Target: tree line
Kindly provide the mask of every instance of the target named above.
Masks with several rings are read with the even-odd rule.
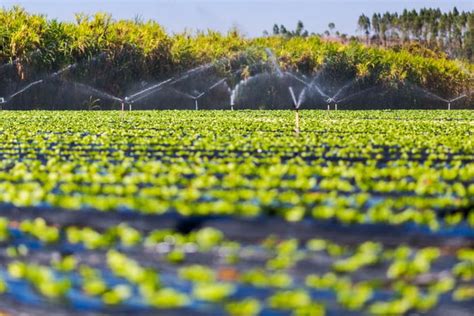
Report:
[[[443,13],[440,9],[425,8],[418,10],[410,10],[405,9],[401,14],[388,12],[382,13],[374,13],[371,18],[363,14],[358,18],[358,28],[365,34],[366,38],[367,44],[376,44],[386,46],[391,46],[414,41],[418,42],[431,49],[444,51],[450,58],[465,58],[469,60],[474,60],[474,12],[461,12],[455,7],[451,11]]]
[[[296,29],[292,30],[284,25],[274,24],[272,31],[273,35],[289,37],[306,37],[312,35],[318,35],[322,37],[338,39],[343,42],[352,41],[362,41],[369,45],[375,45],[394,48],[401,47],[410,47],[415,48],[419,46],[449,58],[460,58],[474,61],[474,12],[459,11],[455,6],[450,12],[443,12],[438,8],[423,8],[418,11],[405,9],[401,14],[397,12],[374,13],[371,17],[364,14],[360,15],[357,22],[357,30],[362,33],[362,37],[350,36],[335,30],[335,23],[331,22],[323,33],[317,34],[306,30],[302,21],[298,21]]]

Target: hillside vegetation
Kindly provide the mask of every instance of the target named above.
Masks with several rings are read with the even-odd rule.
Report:
[[[93,16],[78,14],[75,22],[63,22],[49,19],[45,16],[32,14],[19,7],[0,10],[0,72],[0,94],[10,91],[46,74],[55,72],[70,64],[88,65],[94,63],[93,67],[80,67],[63,75],[68,79],[83,80],[94,83],[96,87],[115,95],[122,96],[139,81],[151,82],[161,80],[199,65],[224,59],[222,71],[231,73],[236,67],[243,69],[240,80],[252,74],[252,65],[268,58],[264,48],[273,49],[281,68],[296,71],[302,74],[311,75],[324,68],[336,78],[349,78],[360,77],[371,82],[393,85],[408,81],[447,98],[471,91],[474,68],[473,64],[444,58],[420,56],[405,49],[393,50],[387,48],[368,46],[358,43],[344,44],[326,41],[317,36],[295,37],[270,36],[258,38],[247,38],[235,31],[224,34],[211,31],[194,33],[168,34],[161,25],[154,21],[126,20],[114,20],[110,15],[99,13]]]

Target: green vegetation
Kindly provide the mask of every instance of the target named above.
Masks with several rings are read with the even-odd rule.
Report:
[[[357,21],[358,30],[363,34],[363,39],[335,31],[336,25],[332,22],[328,24],[328,30],[319,36],[338,40],[342,42],[355,41],[362,41],[369,45],[375,45],[393,48],[395,50],[406,49],[412,53],[429,57],[448,58],[455,58],[474,61],[474,12],[460,11],[455,7],[447,12],[443,12],[438,8],[423,8],[418,11],[405,9],[402,13],[396,12],[374,13],[371,17],[361,13]],[[309,37],[310,31],[306,30],[302,21],[298,21],[295,30],[290,30],[284,25],[274,25],[272,30],[273,36],[294,37]]]
[[[2,136],[0,170],[0,235],[3,267],[0,271],[0,294],[9,295],[28,289],[30,297],[42,297],[42,303],[63,310],[81,302],[95,302],[87,308],[107,312],[119,308],[194,309],[212,314],[257,315],[276,311],[290,315],[320,315],[350,311],[379,315],[429,312],[448,301],[458,308],[473,306],[474,254],[471,248],[474,219],[474,159],[472,129],[474,117],[471,111],[398,111],[344,112],[303,111],[300,134],[293,132],[293,116],[290,111],[206,112],[164,111],[160,112],[4,112],[0,120]],[[273,221],[271,228],[265,226],[265,221]]]
[[[11,63],[15,65],[15,82],[25,84],[38,77],[38,73],[51,73],[79,61],[79,66],[61,75],[67,80],[93,82],[97,88],[119,96],[124,96],[134,84],[142,80],[152,82],[164,79],[182,71],[227,57],[219,68],[227,75],[238,66],[242,71],[241,78],[233,79],[237,81],[250,75],[255,71],[250,65],[267,58],[264,48],[269,48],[274,51],[282,68],[310,75],[324,67],[338,78],[364,78],[373,83],[393,83],[406,80],[445,96],[455,96],[472,88],[471,78],[473,71],[472,64],[449,60],[441,56],[422,56],[407,49],[394,50],[366,46],[357,43],[343,44],[332,41],[326,41],[317,36],[274,36],[250,39],[242,37],[238,32],[232,31],[225,35],[211,31],[192,35],[187,33],[172,35],[167,34],[157,22],[114,20],[111,16],[101,13],[94,16],[77,15],[75,24],[50,20],[43,16],[30,14],[18,7],[10,10],[0,9],[0,64]],[[95,58],[101,60],[93,66],[93,77],[86,65]],[[300,24],[295,34],[304,33]]]
[[[200,113],[171,111],[160,113],[132,113],[128,115],[104,113],[3,113],[1,123],[4,148],[1,164],[0,201],[18,206],[45,205],[68,209],[92,208],[109,212],[119,209],[133,210],[145,214],[159,214],[174,212],[184,215],[235,215],[247,217],[272,214],[293,222],[308,217],[319,219],[335,219],[344,223],[387,223],[396,225],[410,223],[429,226],[433,231],[445,226],[456,226],[466,218],[470,225],[474,224],[474,216],[458,211],[472,206],[474,193],[472,156],[473,141],[471,133],[472,112],[384,112],[332,113],[304,111],[300,135],[295,138],[291,112],[233,113],[218,112]],[[126,226],[119,226],[108,232],[107,240],[95,240],[93,231],[88,228],[67,231],[71,240],[84,241],[92,248],[107,246],[115,238],[128,247],[138,243],[142,240],[136,231]],[[53,227],[46,229],[42,220],[23,223],[23,229],[47,242],[58,239],[58,231]],[[203,251],[221,243],[223,235],[207,228],[194,236]]]
[[[429,49],[444,53],[453,58],[464,58],[468,60],[474,61],[474,13],[469,11],[465,12],[459,12],[455,6],[452,11],[444,13],[439,9],[424,8],[418,11],[405,9],[402,13],[374,13],[371,19],[362,14],[358,22],[360,30],[363,30],[368,37],[372,34],[371,40],[375,43],[381,44],[386,46],[391,45],[399,45],[403,43],[414,42],[420,43],[422,47],[429,48],[424,50],[425,54],[429,54]],[[412,45],[411,48],[416,49],[416,45]]]

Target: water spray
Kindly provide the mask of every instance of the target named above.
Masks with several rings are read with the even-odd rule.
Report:
[[[281,77],[283,76],[283,72],[280,67],[278,63],[277,59],[273,52],[270,48],[265,48],[265,52],[266,52],[272,64],[274,69],[277,73],[278,76]]]
[[[353,93],[344,97],[340,99],[331,99],[333,103],[334,101],[336,109],[337,109],[337,103],[339,103],[350,99],[360,95],[376,89],[379,86],[373,86],[375,87],[368,88],[355,93]]]
[[[455,102],[468,96],[466,94],[462,94],[464,95],[461,95],[455,98],[448,100],[447,101],[448,106],[448,110],[451,110],[451,103]]]
[[[59,76],[64,73],[72,69],[78,68],[76,67],[82,63],[77,62],[76,63],[70,64],[64,67],[57,71],[50,74],[43,78],[30,83],[24,87],[5,98],[3,103],[9,102],[12,99],[33,87],[47,81]],[[98,93],[103,95],[107,95],[108,98],[113,99],[119,99],[111,95],[86,85],[78,83],[74,83],[74,84],[83,86]],[[95,60],[100,57],[106,53],[102,53],[97,56],[93,57],[90,61]],[[40,52],[40,50],[36,50],[33,54]],[[18,61],[16,60],[11,64],[14,64]]]
[[[447,104],[447,110],[451,110],[451,104],[468,96],[467,94],[463,94],[451,99],[447,99],[425,89],[419,87],[410,83],[405,83],[408,85],[413,89],[424,94],[426,96],[432,99],[441,101]]]
[[[289,90],[294,106],[294,107],[296,110],[299,106],[299,104],[298,99],[297,101],[292,85],[291,87],[290,85]]]
[[[155,92],[155,90],[160,88],[164,85],[174,80],[172,79],[174,78],[170,78],[166,80],[158,83],[135,93],[124,98],[131,101],[132,102],[138,101],[142,99]]]

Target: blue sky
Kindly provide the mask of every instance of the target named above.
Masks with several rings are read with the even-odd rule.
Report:
[[[284,24],[293,28],[298,20],[302,20],[309,31],[320,33],[325,31],[329,22],[334,22],[338,31],[351,34],[356,33],[356,25],[358,16],[362,13],[371,16],[373,12],[397,11],[401,12],[404,8],[417,9],[424,7],[438,7],[445,11],[457,6],[461,10],[470,11],[474,10],[474,0],[411,0],[315,0],[168,0],[17,0],[0,0],[0,6],[8,8],[17,3],[32,12],[47,14],[51,18],[57,18],[61,20],[72,20],[75,12],[93,13],[99,11],[109,12],[116,18],[132,18],[139,16],[145,19],[154,19],[164,26],[169,32],[180,32],[186,29],[193,30],[199,29],[204,30],[209,28],[220,31],[226,31],[235,25],[248,36],[257,36],[262,34],[263,30],[271,30],[274,23]]]

